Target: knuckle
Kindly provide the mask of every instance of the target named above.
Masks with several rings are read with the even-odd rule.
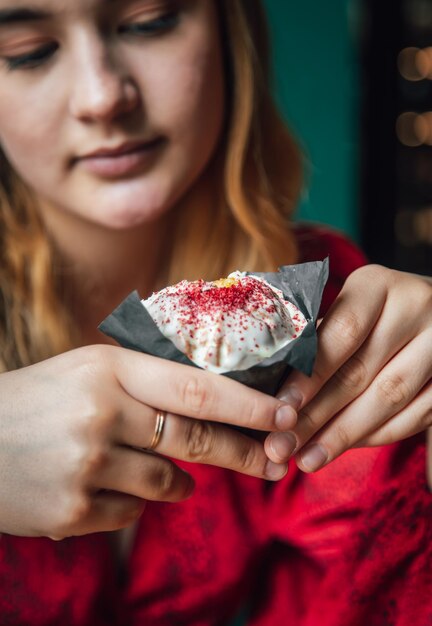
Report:
[[[256,428],[258,424],[262,423],[264,418],[269,425],[269,427],[273,426],[275,417],[274,407],[266,409],[263,404],[257,396],[253,396],[248,401],[244,401],[241,406],[242,426],[249,428]]]
[[[81,479],[88,454],[88,446],[80,440],[72,440],[66,447],[61,450],[61,460],[59,456],[58,458],[61,463],[61,469],[63,476],[63,480],[66,486],[70,486],[72,484],[81,484]]]
[[[299,424],[301,427],[302,431],[306,431],[310,434],[315,432],[319,429],[320,425],[318,418],[314,417],[312,413],[302,410],[299,414],[298,418]]]
[[[74,527],[79,524],[89,516],[91,509],[91,499],[87,496],[83,496],[76,499],[70,509],[68,513],[67,525],[70,527]]]
[[[264,402],[261,396],[254,395],[246,405],[248,410],[248,415],[246,416],[249,420],[249,424],[246,423],[245,426],[255,429],[261,424],[268,430],[273,427],[275,423],[276,411],[273,402],[271,403]]]
[[[159,464],[152,472],[151,480],[152,488],[156,498],[163,500],[171,497],[174,491],[175,483],[175,478],[176,472],[175,467],[172,463],[167,461]]]
[[[337,448],[345,450],[351,447],[352,444],[350,435],[345,425],[340,424],[336,421],[333,427],[334,427],[335,438],[337,442]]]
[[[110,357],[112,346],[100,345],[91,345],[89,346],[83,346],[68,353],[70,364],[73,368],[76,376],[82,380],[85,385],[88,385],[95,377],[99,378],[102,371],[105,371],[107,363]]]
[[[61,511],[58,516],[57,522],[55,525],[53,536],[61,539],[71,534],[74,528],[78,527],[89,515],[91,510],[91,500],[89,496],[82,494],[72,498],[68,504]]]
[[[209,383],[205,383],[199,376],[192,374],[186,380],[181,383],[180,394],[181,399],[187,411],[200,416],[209,411],[212,401],[212,394]]]
[[[79,348],[75,351],[81,362],[88,364],[98,363],[102,360],[103,348],[105,346],[99,345],[87,345]]]
[[[321,363],[317,360],[314,367],[313,372],[313,376],[319,389],[321,387],[327,382],[329,376],[328,367],[326,363]]]
[[[83,461],[82,466],[82,475],[88,477],[93,476],[106,467],[108,463],[108,459],[109,455],[107,449],[100,447],[95,447],[86,457]]]
[[[188,456],[192,461],[197,461],[206,460],[212,457],[215,447],[215,435],[214,428],[206,421],[195,420],[191,419],[187,425],[186,437]]]
[[[82,396],[77,414],[74,421],[74,425],[78,432],[87,438],[88,431],[94,427],[96,422],[101,418],[101,411],[96,398],[91,394],[86,393]]]
[[[102,399],[98,394],[88,393],[82,398],[78,413],[74,422],[74,427],[80,433],[81,437],[84,441],[100,441],[105,439],[114,429],[118,427],[122,417],[121,412],[114,409],[115,405],[107,399]]]
[[[79,355],[81,362],[91,366],[98,366],[105,363],[112,358],[113,352],[116,349],[112,346],[101,344],[92,344],[94,345],[83,346],[75,350],[76,354]]]
[[[248,474],[255,474],[257,473],[262,476],[265,476],[265,468],[267,460],[267,457],[260,458],[260,456],[257,452],[257,447],[246,442],[239,451],[236,460],[238,471]]]
[[[106,402],[98,402],[96,411],[93,414],[94,416],[92,420],[88,425],[90,430],[94,435],[97,441],[105,440],[113,431],[113,430],[119,426],[120,418],[120,411],[114,410],[113,406],[106,406]]]
[[[356,356],[353,356],[340,367],[334,374],[338,383],[344,387],[349,391],[355,391],[362,390],[365,386],[368,374],[366,366],[360,358]]]
[[[358,279],[363,282],[367,281],[372,284],[380,283],[387,278],[392,271],[385,267],[378,264],[368,264],[353,271],[347,280],[354,280]]]
[[[379,399],[392,407],[396,408],[406,403],[409,399],[409,391],[405,382],[401,376],[395,375],[390,376],[388,375],[381,375],[376,382],[376,388]]]
[[[352,343],[356,343],[361,339],[362,333],[362,328],[358,315],[352,311],[348,311],[341,315],[331,318],[327,331],[330,327],[330,331],[333,337],[340,343],[344,344],[348,343],[350,346]]]

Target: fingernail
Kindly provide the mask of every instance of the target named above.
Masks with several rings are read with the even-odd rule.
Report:
[[[278,464],[271,462],[273,461],[268,461],[266,465],[265,472],[265,477],[270,480],[275,480],[273,481],[279,480],[285,476],[288,470],[287,464]]]
[[[313,443],[305,447],[305,448],[300,454],[300,458],[302,463],[307,470],[312,472],[317,470],[323,466],[328,459],[328,454],[324,447],[320,444]]]
[[[275,422],[278,429],[285,431],[290,430],[296,425],[297,421],[297,413],[290,405],[284,404],[278,408],[275,418]]]
[[[294,451],[297,445],[296,437],[291,433],[272,433],[269,437],[269,445],[275,456],[279,458],[282,461],[287,461]]]
[[[303,396],[297,388],[293,386],[288,386],[280,392],[277,396],[277,398],[290,406],[297,411],[300,407],[303,400]]]

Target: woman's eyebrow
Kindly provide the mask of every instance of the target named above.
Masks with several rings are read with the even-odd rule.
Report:
[[[41,9],[21,7],[19,8],[12,8],[0,9],[0,27],[6,25],[17,23],[37,21],[54,17],[51,13]],[[102,0],[102,4],[110,5],[119,4],[121,0]]]
[[[8,8],[6,9],[0,9],[0,26],[12,24],[16,23],[36,21],[48,18],[52,15],[42,10],[33,9],[29,8]]]

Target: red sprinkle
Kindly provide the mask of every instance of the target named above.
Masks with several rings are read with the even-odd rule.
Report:
[[[262,308],[273,314],[276,310],[274,305],[268,302],[276,297],[272,290],[260,281],[248,277],[228,287],[211,286],[203,280],[187,283],[183,280],[174,292],[165,295],[176,299],[175,309],[179,315],[178,319],[180,323],[193,326],[198,325],[200,320],[203,316],[217,317],[218,320],[224,320],[224,313],[233,312],[238,310],[250,312]],[[243,325],[243,330],[248,330],[247,325]]]

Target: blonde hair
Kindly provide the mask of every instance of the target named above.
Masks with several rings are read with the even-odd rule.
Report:
[[[294,262],[297,257],[295,242],[288,225],[301,188],[301,158],[297,147],[274,105],[269,84],[269,53],[264,11],[259,0],[216,0],[219,8],[224,55],[227,93],[227,110],[225,132],[210,165],[220,178],[220,191],[211,206],[201,206],[192,189],[185,195],[173,215],[174,224],[169,265],[163,271],[163,280],[170,283],[186,278],[217,278],[235,269],[273,271],[281,264]],[[33,194],[19,178],[0,151],[0,343],[1,347],[0,368],[14,369],[43,359],[73,347],[78,343],[77,335],[64,303],[54,248],[38,215],[37,201]]]

